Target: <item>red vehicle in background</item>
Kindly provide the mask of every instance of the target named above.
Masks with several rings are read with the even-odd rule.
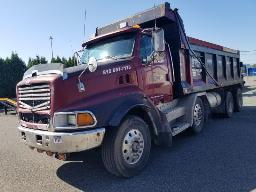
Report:
[[[17,86],[17,99],[20,122],[18,129],[23,142],[39,152],[45,152],[49,155],[54,155],[59,159],[65,159],[67,154],[82,151],[101,146],[103,163],[108,171],[115,175],[123,177],[130,177],[139,173],[146,166],[150,153],[151,143],[164,146],[171,146],[173,137],[187,129],[195,133],[201,132],[208,117],[209,112],[221,113],[230,118],[234,111],[240,111],[242,107],[242,81],[240,69],[240,58],[239,51],[196,39],[187,37],[182,21],[176,9],[172,10],[169,4],[165,3],[118,22],[96,29],[95,36],[83,44],[83,52],[79,66],[64,68],[62,64],[44,64],[32,67],[24,74],[24,78]]]

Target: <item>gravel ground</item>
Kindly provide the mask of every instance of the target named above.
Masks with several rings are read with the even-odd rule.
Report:
[[[216,192],[227,191],[233,192],[238,191],[251,191],[256,188],[256,144],[255,140],[256,136],[256,79],[252,78],[246,78],[247,83],[244,92],[244,109],[239,113],[234,114],[232,119],[219,118],[215,117],[210,119],[205,129],[201,134],[194,136],[186,132],[174,138],[173,148],[165,149],[153,146],[152,152],[148,166],[140,175],[130,179],[120,179],[108,174],[105,170],[101,161],[99,150],[94,150],[76,154],[72,157],[71,161],[63,162],[31,150],[19,142],[19,136],[16,129],[17,123],[17,117],[14,115],[5,116],[0,114],[0,139],[1,143],[0,148],[0,191],[68,191],[168,191],[193,191],[200,192],[212,191]]]

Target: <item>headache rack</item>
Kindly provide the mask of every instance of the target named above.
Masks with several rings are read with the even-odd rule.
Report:
[[[106,26],[98,28],[96,34],[97,35],[102,35],[113,32],[117,31],[123,26],[129,26],[131,27],[135,25],[139,25],[143,28],[147,28],[154,27],[156,21],[157,27],[161,27],[164,26],[169,23],[173,23],[176,21],[175,16],[174,10],[172,10],[169,3],[165,2],[164,4],[160,4],[160,5],[144,11],[136,14],[125,19],[116,22]]]

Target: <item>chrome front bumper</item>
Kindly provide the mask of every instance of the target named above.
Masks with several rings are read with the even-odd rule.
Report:
[[[29,146],[32,147],[46,151],[54,152],[59,153],[66,153],[77,152],[87,150],[101,145],[105,132],[105,128],[99,128],[97,129],[78,132],[67,133],[61,132],[53,132],[38,130],[31,129],[20,126],[19,125],[18,130],[19,130],[22,142],[23,142]]]

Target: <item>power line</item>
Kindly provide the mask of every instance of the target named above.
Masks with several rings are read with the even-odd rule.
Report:
[[[251,55],[255,55],[256,53],[256,52],[243,52],[239,54],[242,55],[246,55],[250,56]]]
[[[245,53],[256,52],[256,50],[253,50],[249,51],[240,51],[241,53]]]

